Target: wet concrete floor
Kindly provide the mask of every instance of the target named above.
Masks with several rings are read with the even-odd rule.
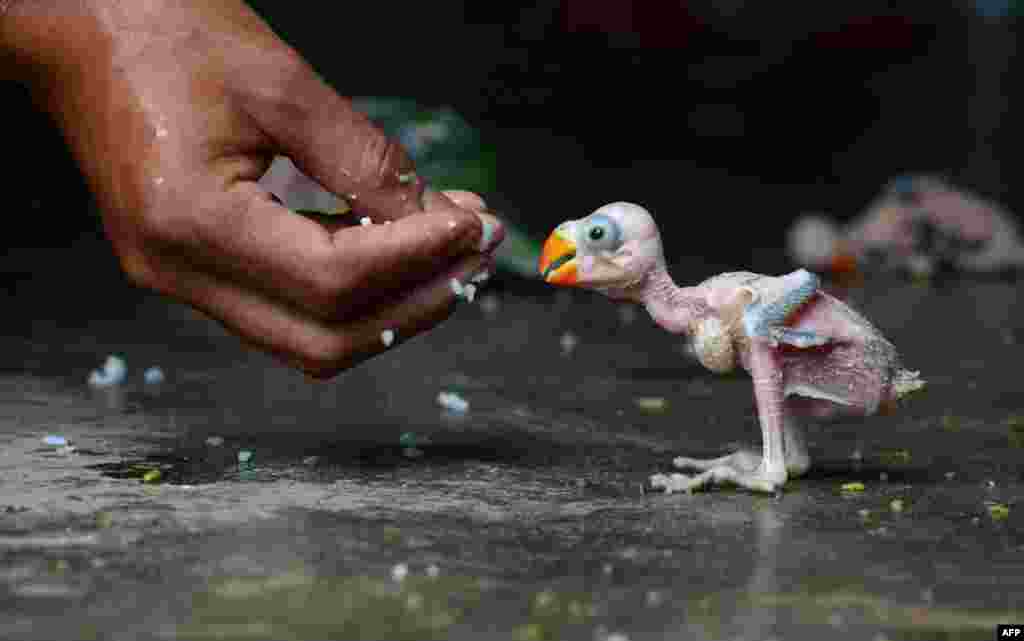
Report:
[[[55,276],[4,274],[0,380],[0,639],[466,639],[551,640],[992,639],[996,623],[1024,621],[1024,513],[1021,453],[1024,446],[1024,397],[1019,368],[1024,349],[1021,285],[1000,281],[955,283],[939,288],[903,283],[874,284],[858,303],[930,385],[897,415],[811,427],[808,443],[817,467],[775,499],[726,489],[670,497],[641,491],[648,474],[668,470],[674,454],[713,455],[759,439],[749,378],[713,376],[685,358],[680,340],[658,330],[643,314],[595,296],[500,280],[440,328],[328,383],[313,383],[242,347],[217,326],[184,308],[133,291],[104,263],[87,298]],[[111,353],[125,358],[129,374],[122,386],[92,390],[85,379]],[[441,391],[456,392],[471,405],[462,415],[437,406]],[[141,372],[153,364],[164,369],[166,381],[146,385]],[[63,435],[73,448],[47,446],[46,435]],[[851,481],[863,483],[863,491],[842,491]],[[677,273],[679,281],[710,275]]]

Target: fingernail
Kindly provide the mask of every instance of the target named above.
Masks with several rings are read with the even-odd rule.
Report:
[[[478,246],[478,250],[482,253],[488,253],[494,250],[504,238],[504,231],[497,219],[487,215],[478,214],[482,224],[482,231]]]

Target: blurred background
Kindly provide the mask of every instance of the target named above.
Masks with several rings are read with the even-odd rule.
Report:
[[[405,96],[429,107],[450,106],[475,126],[498,159],[497,187],[488,197],[518,223],[540,235],[563,219],[581,216],[609,200],[632,200],[647,205],[660,218],[670,256],[699,258],[710,265],[772,269],[771,258],[780,257],[786,228],[799,213],[820,210],[845,221],[860,212],[893,175],[905,172],[941,174],[1020,213],[1024,198],[1013,182],[1021,158],[1021,84],[1016,42],[1022,8],[1020,0],[963,0],[898,3],[871,1],[791,4],[735,0],[666,0],[626,1],[546,0],[532,3],[404,2],[345,3],[344,8],[261,0],[250,3],[341,92],[351,96]],[[66,246],[72,240],[98,237],[96,219],[79,213],[87,192],[61,140],[17,88],[4,87],[7,122],[28,143],[15,145],[4,159],[10,213],[26,212],[30,228],[6,239],[7,247]]]

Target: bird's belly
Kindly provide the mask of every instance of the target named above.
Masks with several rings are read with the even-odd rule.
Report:
[[[780,352],[783,372],[783,382],[786,395],[826,401],[870,414],[876,411],[884,396],[892,371],[888,362],[881,362],[874,356],[875,348],[869,344],[854,342],[835,344],[816,349],[798,350],[784,350]]]

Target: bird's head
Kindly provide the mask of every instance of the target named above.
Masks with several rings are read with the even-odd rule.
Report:
[[[639,205],[623,202],[617,202],[603,206],[584,218],[564,222],[555,229],[544,244],[538,269],[546,282],[562,287],[578,287],[598,291],[614,298],[632,298],[636,296],[638,287],[656,267],[664,265],[662,245],[657,227],[650,213]]]

